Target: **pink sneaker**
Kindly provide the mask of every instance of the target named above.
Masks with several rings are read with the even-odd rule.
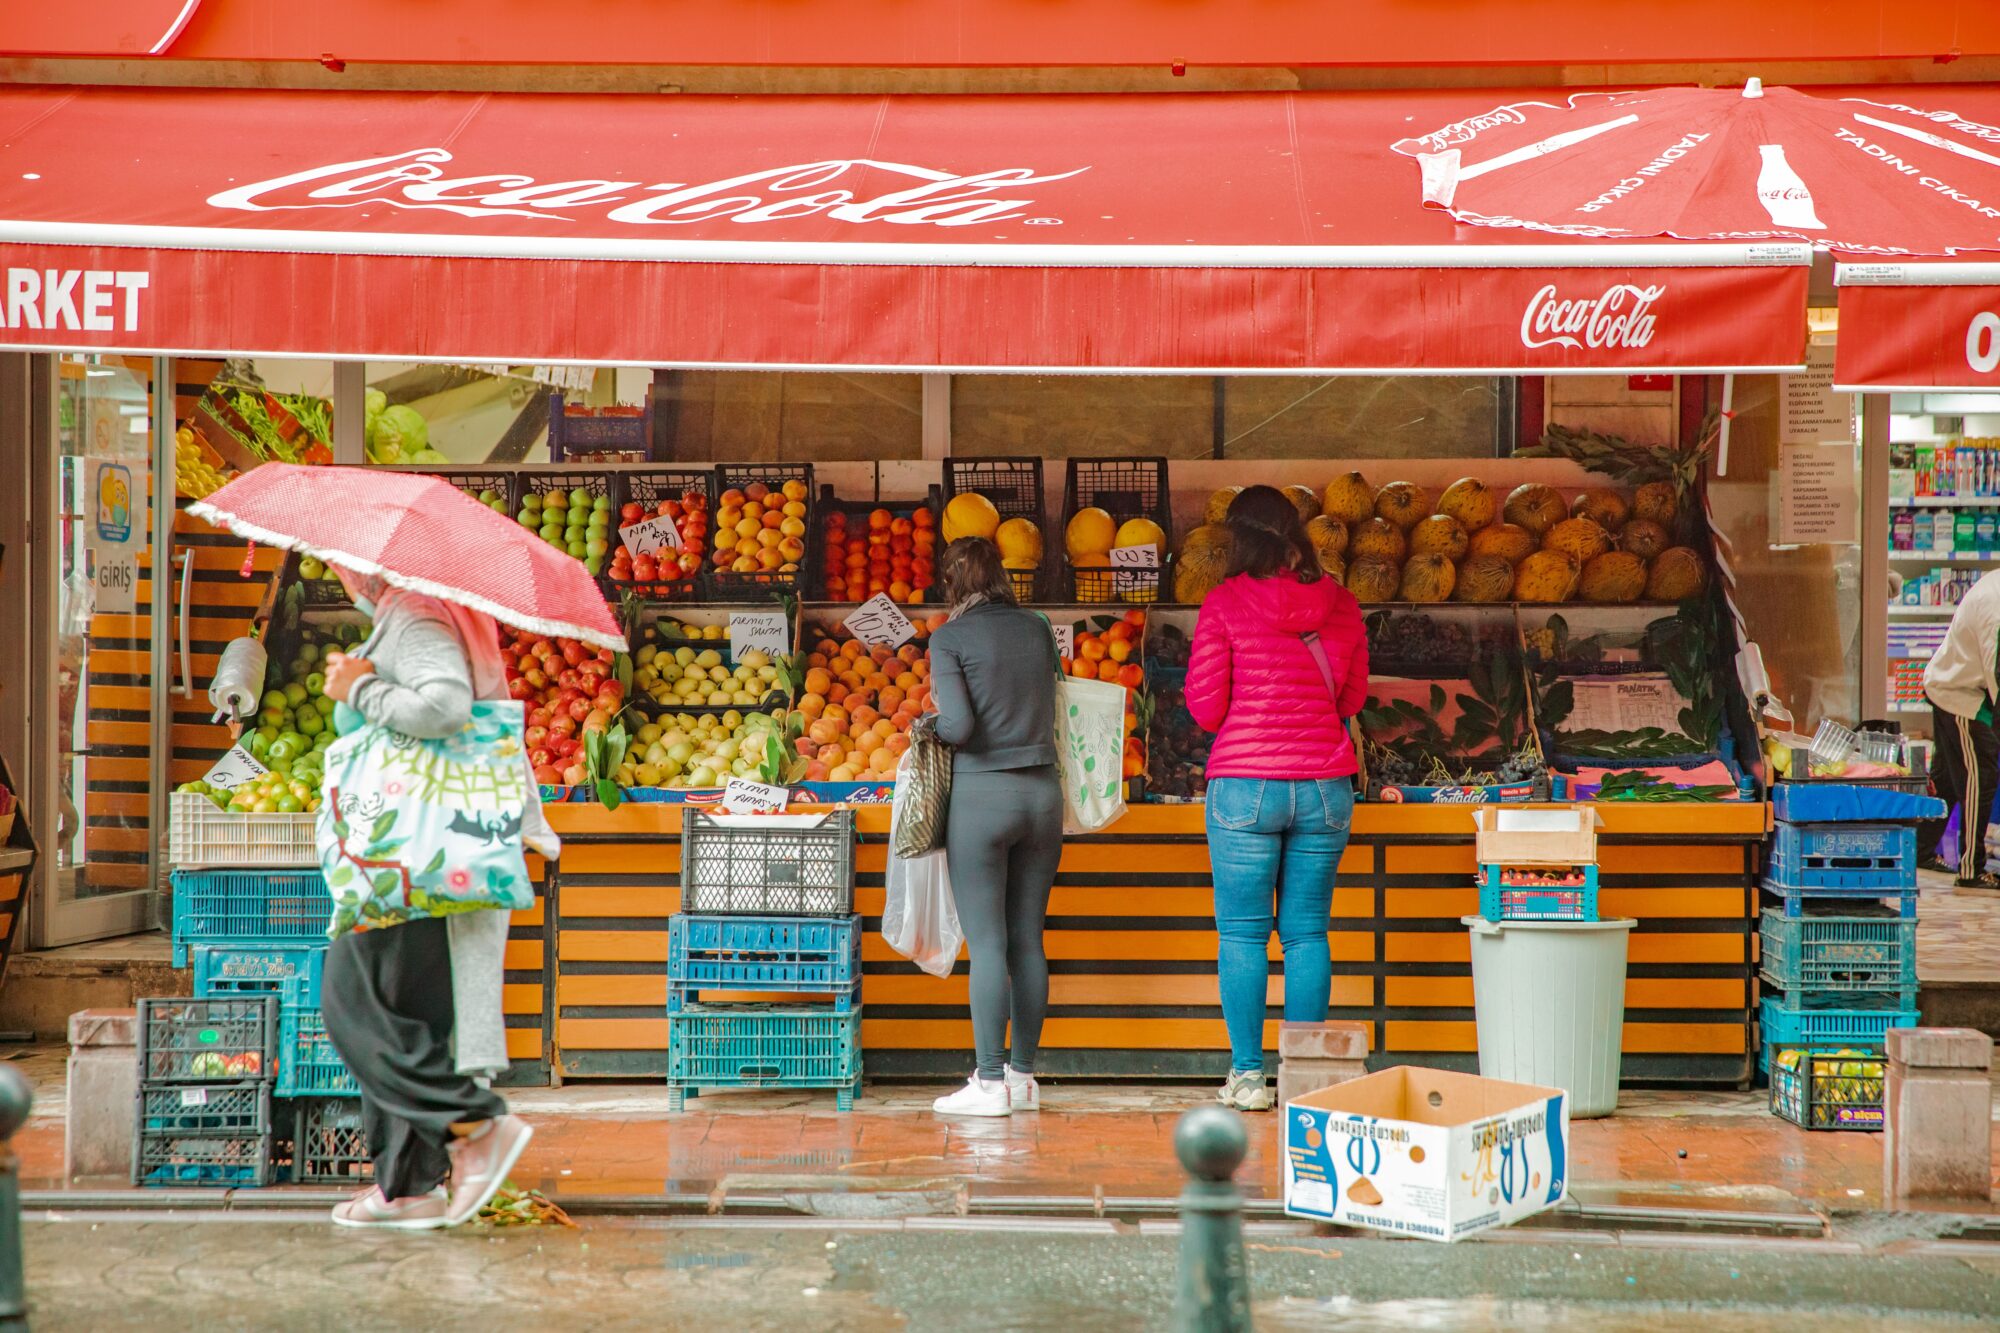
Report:
[[[453,1168],[446,1225],[455,1226],[473,1220],[504,1183],[533,1135],[533,1129],[521,1118],[510,1114],[492,1118],[489,1129],[475,1138],[459,1138],[449,1145]]]
[[[348,1227],[374,1227],[405,1230],[422,1230],[442,1228],[447,1224],[447,1194],[441,1185],[427,1194],[391,1200],[385,1199],[379,1187],[371,1186],[332,1209],[332,1219],[336,1225]]]

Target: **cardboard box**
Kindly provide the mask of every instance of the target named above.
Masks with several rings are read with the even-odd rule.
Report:
[[[1301,1096],[1284,1109],[1283,1197],[1287,1214],[1446,1242],[1557,1206],[1566,1197],[1569,1117],[1568,1099],[1562,1090],[1413,1067],[1398,1067]]]
[[[1596,835],[1603,822],[1592,804],[1536,804],[1484,805],[1474,812],[1476,832],[1476,861],[1482,865],[1584,865],[1596,863]]]

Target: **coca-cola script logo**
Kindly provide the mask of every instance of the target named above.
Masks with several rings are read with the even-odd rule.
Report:
[[[1643,287],[1627,283],[1614,285],[1595,297],[1568,299],[1559,296],[1555,283],[1544,285],[1525,307],[1520,328],[1521,342],[1530,348],[1558,345],[1570,348],[1615,349],[1642,349],[1650,343],[1657,324],[1650,307],[1665,293],[1661,285]]]
[[[443,164],[454,161],[450,151],[435,147],[321,166],[224,190],[207,199],[213,207],[260,212],[390,205],[398,208],[445,211],[471,218],[569,219],[599,209],[606,220],[630,225],[691,224],[723,219],[736,223],[763,223],[817,215],[849,223],[876,222],[960,227],[1022,218],[1034,201],[1018,193],[1027,188],[1073,177],[1087,167],[1045,176],[1026,168],[1007,168],[963,175],[907,164],[869,159],[833,159],[782,166],[703,182],[577,179],[544,182],[518,173],[447,176]]]
[[[1527,123],[1525,114],[1514,106],[1504,106],[1445,126],[1428,134],[1399,140],[1391,144],[1392,150],[1410,156],[1441,152],[1453,146],[1469,142],[1482,132],[1506,125]]]

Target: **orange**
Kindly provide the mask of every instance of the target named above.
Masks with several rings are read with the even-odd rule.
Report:
[[[1113,662],[1125,663],[1133,654],[1133,644],[1127,639],[1114,639],[1110,641],[1107,651],[1107,655]],[[1113,628],[1127,628],[1121,624]]]
[[[1115,682],[1118,678],[1121,668],[1119,664],[1108,659],[1096,662],[1096,676],[1099,680],[1107,682]]]
[[[1107,648],[1103,640],[1091,635],[1084,635],[1077,641],[1078,654],[1082,659],[1093,662],[1106,658]]]

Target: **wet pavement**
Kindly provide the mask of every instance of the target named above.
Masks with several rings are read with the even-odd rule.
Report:
[[[36,1330],[325,1329],[528,1327],[695,1330],[1062,1329],[1067,1333],[1164,1328],[1172,1306],[1177,1238],[1170,1224],[1123,1228],[1109,1222],[1029,1225],[943,1219],[863,1225],[586,1221],[579,1230],[391,1234],[339,1231],[318,1220],[262,1220],[212,1212],[148,1221],[81,1215],[65,1222],[30,1220],[25,1231],[29,1290]],[[1809,1320],[1817,1333],[1987,1326],[2000,1316],[2000,1247],[1945,1243],[1874,1249],[1831,1241],[1698,1244],[1667,1236],[1618,1240],[1514,1232],[1452,1245],[1307,1234],[1290,1224],[1251,1227],[1247,1251],[1255,1310],[1262,1328],[1668,1330],[1700,1325],[1712,1333],[1797,1327]]]

